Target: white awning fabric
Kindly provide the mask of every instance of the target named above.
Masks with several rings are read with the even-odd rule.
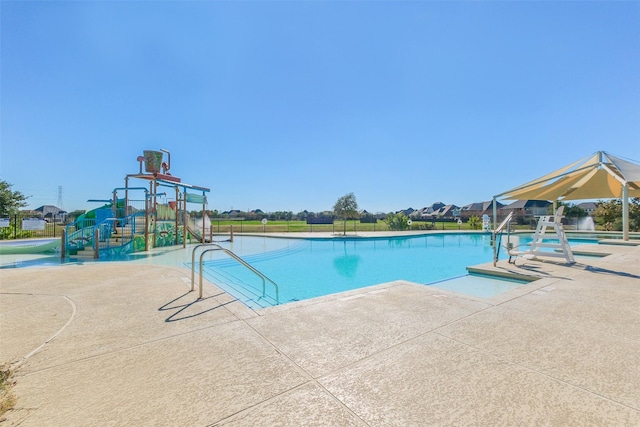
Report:
[[[494,200],[500,199],[517,200],[574,200],[623,198],[623,226],[626,239],[628,235],[628,197],[640,197],[640,165],[632,161],[615,156],[603,151],[600,151],[552,172],[507,191],[494,196]]]
[[[600,151],[532,181],[526,183],[495,196],[497,198],[516,200],[532,199],[537,200],[555,200],[559,199],[570,200],[622,198],[622,187],[627,184],[629,197],[640,197],[640,165],[605,152]]]

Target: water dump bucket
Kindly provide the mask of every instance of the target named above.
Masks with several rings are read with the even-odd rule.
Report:
[[[155,174],[160,172],[162,164],[163,157],[163,153],[159,151],[144,150],[143,153],[145,161],[145,170],[146,172]]]

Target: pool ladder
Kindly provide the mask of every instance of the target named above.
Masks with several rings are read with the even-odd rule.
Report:
[[[262,298],[266,298],[266,282],[269,281],[275,287],[275,295],[276,305],[279,304],[279,294],[278,285],[272,280],[259,271],[230,250],[223,247],[215,243],[204,243],[195,246],[192,251],[191,285],[191,291],[195,290],[195,255],[198,248],[205,247],[210,247],[202,251],[199,258],[199,269],[200,273],[199,280],[199,299],[202,299],[203,295],[203,271],[202,267],[204,255],[209,252],[216,251],[222,251],[234,259],[254,273],[262,279]]]

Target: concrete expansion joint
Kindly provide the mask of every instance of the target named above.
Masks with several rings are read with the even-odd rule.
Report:
[[[41,294],[27,294],[37,296],[37,295],[50,296],[60,296],[66,300],[70,304],[72,308],[72,314],[64,325],[50,337],[42,343],[42,344],[31,351],[19,360],[11,364],[10,368],[13,370],[17,369],[25,363],[28,359],[42,350],[46,345],[52,341],[61,333],[68,327],[75,318],[77,314],[77,306],[74,301],[65,295]]]

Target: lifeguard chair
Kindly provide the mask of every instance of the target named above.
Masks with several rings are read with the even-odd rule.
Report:
[[[517,249],[519,245],[519,240],[518,236],[509,236],[506,242],[506,248],[509,255],[509,263],[514,258],[521,256],[530,259],[534,259],[539,256],[546,257],[559,257],[564,258],[567,264],[574,264],[575,260],[567,239],[563,226],[561,222],[564,206],[560,206],[554,215],[540,216],[532,241],[528,250],[521,251]],[[554,233],[548,233],[548,229],[552,229]]]

